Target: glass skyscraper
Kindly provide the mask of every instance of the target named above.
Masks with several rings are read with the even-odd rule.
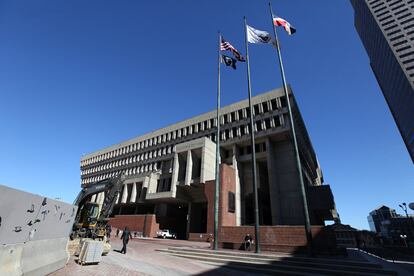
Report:
[[[413,162],[414,162],[414,0],[351,0],[355,13],[355,27],[358,32],[361,39],[370,59],[370,64],[393,116]]]

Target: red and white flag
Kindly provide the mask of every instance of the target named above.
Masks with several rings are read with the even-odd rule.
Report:
[[[290,36],[296,32],[296,29],[288,22],[284,19],[279,17],[273,17],[273,22],[275,26],[282,26],[286,31]]]

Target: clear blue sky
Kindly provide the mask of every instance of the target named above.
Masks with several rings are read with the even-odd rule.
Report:
[[[230,42],[244,53],[243,16],[256,28],[271,31],[267,1],[232,0],[220,1],[68,1],[60,0],[38,1],[0,1],[0,183],[16,188],[72,202],[81,188],[79,163],[82,155],[131,138],[213,109],[216,104],[217,30],[221,31]],[[325,176],[325,182],[331,185],[342,221],[359,228],[368,228],[366,217],[370,211],[383,203],[397,209],[400,202],[414,201],[414,168],[370,67],[367,56],[353,25],[353,12],[349,1],[304,0],[288,1],[274,0],[273,5],[278,15],[289,20],[298,30],[296,35],[289,37],[281,30],[280,35],[288,82],[292,85]],[[271,47],[252,45],[250,49],[253,95],[281,86],[275,51]],[[222,82],[222,102],[227,104],[246,98],[247,94],[245,68],[242,64],[237,71],[223,69]]]

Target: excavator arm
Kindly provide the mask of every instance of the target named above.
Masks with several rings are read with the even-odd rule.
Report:
[[[94,221],[98,223],[97,226],[101,228],[105,226],[107,218],[111,215],[114,206],[117,198],[121,192],[125,177],[123,175],[119,175],[112,178],[105,179],[91,184],[83,188],[74,201],[74,205],[78,205],[78,212],[75,220],[74,227],[73,231],[77,232],[81,230],[80,221],[85,219],[80,218],[85,216],[81,214],[81,209],[91,203],[87,203],[91,196],[99,193],[104,192],[104,199],[98,217]],[[77,233],[73,233],[74,236]]]

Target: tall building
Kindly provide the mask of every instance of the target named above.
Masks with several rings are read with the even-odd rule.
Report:
[[[396,242],[402,243],[401,236],[399,235],[407,235],[407,241],[414,241],[414,218],[411,216],[402,216],[397,214],[395,210],[384,205],[372,211],[367,218],[370,226],[371,231],[381,234],[382,237],[390,239]]]
[[[414,162],[414,0],[351,0],[355,13],[355,27],[358,32],[361,39],[370,59],[370,64],[403,139],[413,162]]]
[[[391,218],[397,217],[397,215],[395,209],[392,209],[384,205],[383,205],[378,208],[370,212],[368,217],[367,217],[370,228],[370,230],[377,233],[381,233],[381,229],[382,225],[383,222],[390,219]]]
[[[81,185],[86,186],[91,183],[123,173],[127,179],[122,192],[114,209],[114,215],[135,215],[136,221],[140,215],[153,214],[160,229],[171,229],[177,233],[179,237],[184,237],[190,233],[211,233],[213,202],[207,183],[214,184],[215,174],[216,110],[209,112],[129,140],[89,154],[81,158]],[[260,225],[304,225],[304,220],[301,193],[288,117],[287,102],[282,89],[277,89],[252,98],[255,125],[258,193],[260,205],[259,211]],[[254,224],[254,213],[250,139],[249,116],[250,112],[247,99],[221,108],[221,128],[220,139],[222,168],[221,189],[226,205],[225,212],[228,219],[225,223],[237,226]],[[323,176],[308,134],[292,93],[290,92],[295,120],[311,221],[313,225],[324,225],[324,220],[335,220],[337,216],[334,200],[329,185],[323,185]],[[94,196],[91,200],[99,203],[103,201],[102,195]],[[138,223],[149,223],[142,220]]]

